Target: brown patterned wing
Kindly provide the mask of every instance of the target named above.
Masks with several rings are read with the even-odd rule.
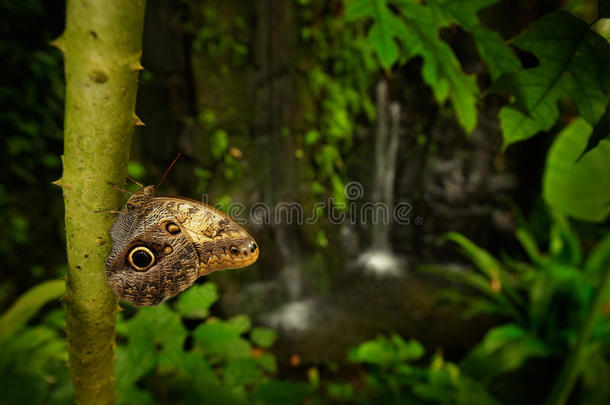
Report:
[[[205,275],[214,271],[244,267],[253,263],[258,259],[259,249],[253,237],[233,219],[217,209],[197,201],[181,198],[156,197],[152,199],[153,203],[161,206],[175,217],[184,231],[192,242],[199,258],[199,275]]]
[[[192,285],[198,277],[199,257],[192,242],[169,211],[160,206],[149,204],[145,207],[119,214],[110,232],[113,240],[113,248],[106,262],[106,275],[108,283],[118,297],[137,306],[156,305],[177,294]]]

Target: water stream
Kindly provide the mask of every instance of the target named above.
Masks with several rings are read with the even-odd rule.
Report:
[[[374,165],[374,180],[372,186],[371,201],[377,204],[381,203],[389,214],[387,218],[378,216],[370,219],[371,244],[369,249],[358,258],[358,265],[363,268],[366,273],[378,276],[399,276],[404,265],[404,260],[399,258],[393,253],[390,238],[390,234],[392,223],[392,216],[394,205],[394,185],[396,173],[396,163],[399,141],[401,106],[396,102],[388,103],[387,84],[385,80],[380,80],[376,88],[377,106],[377,125],[375,134]]]

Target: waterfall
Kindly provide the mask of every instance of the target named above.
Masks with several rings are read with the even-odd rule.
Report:
[[[400,120],[400,106],[396,101],[388,104],[387,85],[386,80],[380,80],[376,88],[377,108],[377,125],[375,135],[374,162],[374,178],[371,195],[372,202],[383,204],[389,215],[386,222],[380,217],[365,220],[371,220],[370,228],[371,236],[371,248],[359,257],[358,263],[369,273],[376,275],[398,275],[402,266],[392,251],[390,236],[394,203],[394,184],[396,173],[396,162],[399,142]]]

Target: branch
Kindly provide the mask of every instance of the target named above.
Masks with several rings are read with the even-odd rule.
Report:
[[[93,212],[99,210],[118,209],[123,200],[120,192],[108,186],[108,182],[124,184],[133,128],[139,122],[134,113],[140,60],[145,0],[68,0],[65,32],[53,43],[64,53],[66,84],[66,91],[63,177],[55,183],[63,188],[69,271],[66,280],[67,321],[67,343],[70,356],[69,363],[77,403],[106,404],[115,402],[114,383],[114,326],[118,306],[117,300],[106,283],[104,263],[112,244],[108,232],[114,220],[113,214]]]

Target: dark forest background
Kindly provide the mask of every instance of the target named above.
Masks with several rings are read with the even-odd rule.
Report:
[[[346,3],[340,0],[148,0],[136,114],[146,125],[136,128],[128,175],[146,184],[156,184],[176,155],[182,155],[157,192],[163,195],[204,199],[225,209],[236,201],[249,209],[259,203],[299,202],[308,217],[318,201],[353,202],[359,209],[367,200],[409,204],[408,222],[379,227],[362,221],[333,224],[324,210],[315,224],[258,223],[250,218],[246,226],[261,247],[259,262],[246,269],[215,273],[198,281],[190,297],[174,299],[155,312],[125,307],[118,324],[117,388],[121,402],[248,402],[279,403],[413,401],[400,403],[543,403],[576,339],[601,271],[586,280],[579,269],[596,264],[585,259],[606,236],[609,223],[572,220],[550,208],[541,195],[548,153],[556,137],[579,113],[573,102],[559,102],[559,117],[549,130],[505,148],[498,112],[511,98],[488,90],[498,77],[481,58],[472,33],[457,24],[447,24],[438,31],[473,86],[481,89],[477,97],[478,122],[469,134],[451,103],[442,102],[423,75],[426,59],[401,57],[390,67],[385,66],[367,36],[372,21],[346,19]],[[61,53],[49,44],[64,30],[64,1],[17,1],[1,1],[0,52],[4,61],[0,81],[1,178],[0,185],[0,310],[7,310],[26,290],[43,282],[64,277],[67,268],[61,190],[51,183],[61,177],[63,102],[63,67]],[[71,400],[62,342],[62,304],[54,299],[35,314],[0,361],[8,402],[62,403]],[[536,21],[563,6],[588,23],[597,16],[597,2],[519,1],[478,1],[480,23],[506,40],[516,37]],[[608,403],[608,330],[600,326],[588,351],[590,361],[569,403]],[[540,64],[535,54],[512,46],[515,58],[524,69]],[[359,183],[364,193],[351,200],[344,187]],[[202,336],[233,342],[210,350]],[[39,365],[26,357],[46,346]],[[23,381],[32,386],[28,393],[9,388]],[[212,317],[225,326],[205,329]],[[227,354],[246,345],[243,357]],[[152,324],[168,336],[156,337]],[[195,356],[205,359],[206,366],[196,365]],[[492,295],[509,294],[506,302]],[[439,55],[440,63],[454,63]]]

